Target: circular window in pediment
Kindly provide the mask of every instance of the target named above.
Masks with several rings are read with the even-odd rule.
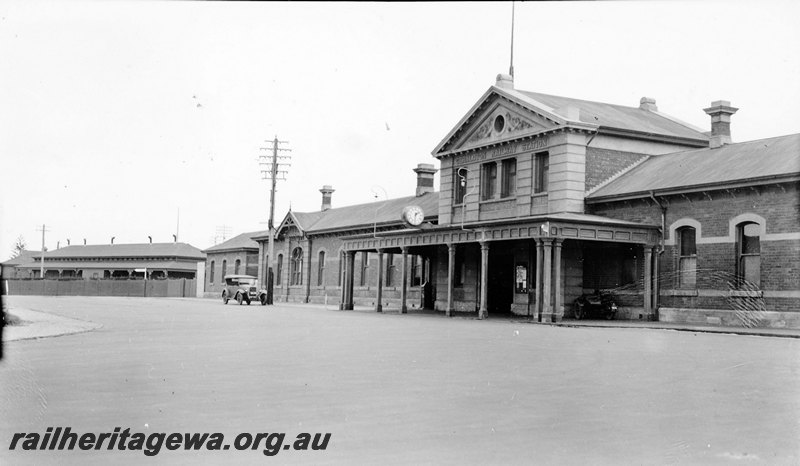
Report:
[[[494,121],[494,130],[498,133],[502,132],[505,126],[505,118],[501,115],[497,115]]]

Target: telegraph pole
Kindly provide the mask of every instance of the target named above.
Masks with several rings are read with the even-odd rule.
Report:
[[[42,245],[41,249],[40,272],[40,278],[44,279],[44,265],[45,243],[45,232],[50,231],[46,227],[44,223],[41,228],[36,230],[42,232]]]
[[[279,162],[279,160],[287,160],[291,158],[289,155],[279,156],[277,152],[282,151],[290,152],[292,150],[279,147],[280,144],[287,144],[289,141],[279,141],[277,136],[271,141],[265,141],[272,143],[272,147],[262,147],[261,150],[272,151],[272,155],[259,155],[259,164],[269,167],[261,170],[263,178],[271,180],[270,199],[270,211],[268,223],[269,240],[268,245],[266,278],[267,288],[267,300],[268,304],[273,304],[273,300],[274,278],[273,273],[275,228],[274,228],[275,194],[277,181],[286,179],[285,176],[288,170],[282,169],[291,165],[287,162]]]

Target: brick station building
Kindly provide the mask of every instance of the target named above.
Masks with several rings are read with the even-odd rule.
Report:
[[[243,233],[202,251],[206,254],[205,279],[205,296],[220,296],[224,288],[224,276],[231,274],[258,275],[259,246],[252,238],[264,232]]]
[[[596,289],[612,291],[621,305],[617,318],[800,328],[800,235],[798,189],[800,178],[800,134],[733,144],[729,122],[737,109],[720,100],[703,110],[712,118],[709,132],[659,112],[654,99],[642,98],[637,108],[516,90],[511,77],[500,74],[495,82],[432,151],[440,166],[440,192],[433,192],[433,166],[418,166],[417,196],[331,209],[332,188],[323,187],[323,206],[319,212],[290,212],[279,227],[276,243],[276,301],[335,302],[342,310],[368,304],[379,310],[388,305],[403,312],[412,307],[432,308],[445,314],[474,313],[481,318],[494,315],[516,315],[547,323],[572,317],[573,300]],[[399,216],[409,206],[421,207],[425,222],[413,227]],[[263,281],[267,235],[252,237],[259,245],[259,276]]]

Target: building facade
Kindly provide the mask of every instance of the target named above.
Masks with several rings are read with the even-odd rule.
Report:
[[[194,279],[197,272],[197,263],[205,261],[205,253],[186,243],[169,243],[118,244],[94,245],[72,245],[43,253],[43,262],[41,252],[27,255],[24,261],[14,265],[13,278],[34,279],[114,279],[141,278],[158,279],[178,278]],[[42,278],[42,268],[45,272]]]
[[[259,245],[252,238],[260,235],[265,232],[250,232],[241,234],[203,251],[206,255],[205,272],[205,296],[210,297],[220,296],[224,288],[224,276],[231,274],[240,274],[258,276]]]
[[[636,108],[516,90],[510,77],[501,75],[432,151],[440,166],[440,191],[433,193],[433,165],[419,165],[416,196],[341,208],[331,208],[332,188],[323,187],[323,208],[318,212],[289,212],[278,229],[275,247],[275,301],[331,302],[346,310],[358,305],[396,308],[403,312],[412,307],[430,308],[447,314],[473,313],[480,318],[509,314],[547,323],[572,317],[575,299],[600,289],[613,294],[620,307],[616,318],[800,328],[800,208],[797,190],[800,179],[800,134],[742,143],[731,142],[731,116],[738,110],[722,100],[703,110],[712,118],[709,132],[659,112],[654,99],[643,97]],[[256,235],[261,280],[265,279],[267,234]],[[400,218],[408,209],[423,211],[424,222],[416,225]]]

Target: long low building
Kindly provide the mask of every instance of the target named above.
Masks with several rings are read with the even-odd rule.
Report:
[[[42,277],[42,269],[46,279],[107,279],[142,278],[157,279],[179,278],[194,279],[198,271],[198,263],[205,264],[205,254],[197,248],[185,243],[168,243],[114,244],[92,245],[73,245],[46,252],[26,253],[20,257],[4,263],[4,271],[7,264],[12,265],[4,278],[24,278],[37,279]]]

